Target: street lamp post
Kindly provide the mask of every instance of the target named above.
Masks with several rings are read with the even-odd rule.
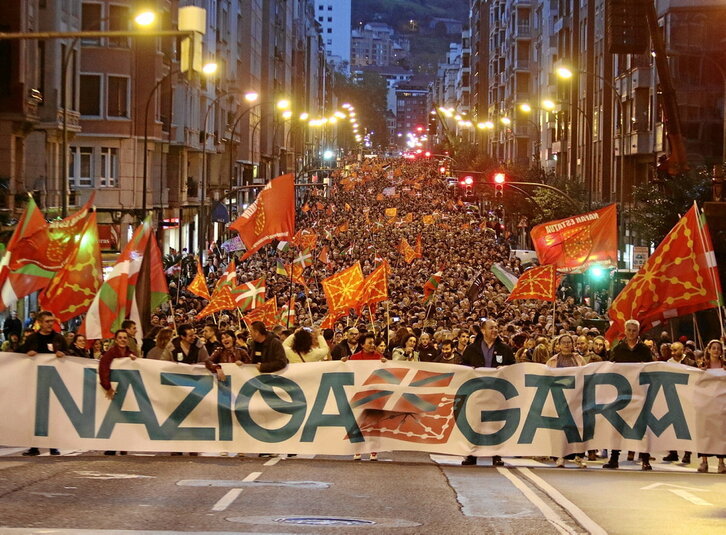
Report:
[[[623,245],[622,254],[622,262],[625,262],[625,223],[624,206],[625,194],[624,190],[625,182],[625,119],[623,107],[622,96],[613,83],[598,73],[582,70],[577,70],[578,73],[596,78],[604,83],[614,93],[620,117],[619,157],[620,155],[619,168],[619,180],[615,181],[617,188],[617,200],[621,208],[619,231],[620,241]],[[573,72],[569,69],[565,67],[559,67],[556,72],[559,77],[567,80],[572,78]]]

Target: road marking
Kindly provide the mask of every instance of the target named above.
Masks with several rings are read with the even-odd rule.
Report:
[[[508,469],[497,467],[497,471],[506,478],[519,490],[524,494],[526,498],[538,508],[544,516],[561,534],[576,535],[577,532],[567,525],[563,519],[548,505],[519,479],[511,474]]]
[[[696,505],[707,506],[714,506],[710,503],[693,494],[687,491],[679,489],[667,489],[672,493]]]
[[[554,501],[567,510],[570,515],[583,527],[592,535],[607,535],[607,531],[594,521],[588,515],[551,485],[527,468],[524,467],[516,469],[536,485],[543,491]]]
[[[276,457],[270,459],[264,463],[263,462],[263,466],[273,466],[280,462],[281,458],[280,457]]]
[[[263,473],[261,472],[253,472],[243,479],[244,482],[249,482],[254,481]]]
[[[124,479],[147,478],[155,478],[155,476],[150,476],[138,474],[107,473],[102,473],[94,471],[76,471],[74,472],[79,475],[76,477],[81,478],[103,480]]]
[[[699,492],[709,492],[705,489],[684,486],[667,483],[654,483],[652,484],[641,488],[641,490],[666,490],[686,500],[695,505],[706,506],[713,506],[713,504],[691,493],[690,491]]]
[[[239,496],[242,493],[243,489],[239,488],[232,488],[212,507],[212,511],[217,511],[217,512],[226,510],[228,506],[232,504]]]

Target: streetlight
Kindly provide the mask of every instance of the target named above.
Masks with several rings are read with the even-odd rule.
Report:
[[[67,109],[68,105],[67,100],[67,73],[70,59],[75,49],[76,45],[86,32],[76,32],[67,36],[74,38],[62,57],[61,80],[61,101],[63,109],[62,118],[62,143],[61,166],[62,180],[61,209],[62,217],[65,218],[68,214],[69,177],[68,176],[68,118]],[[138,14],[134,19],[137,25],[144,27],[150,26],[155,21],[155,14],[149,10]],[[104,22],[108,21],[110,17],[105,17],[97,20],[95,25],[99,26]],[[96,33],[112,33],[110,32],[93,32]]]
[[[619,138],[620,168],[620,176],[617,182],[617,196],[622,212],[624,202],[625,168],[624,164],[625,156],[625,119],[621,94],[610,80],[597,73],[578,69],[578,73],[593,77],[599,80],[612,90],[616,101],[620,117],[620,134]],[[573,71],[566,67],[561,66],[556,69],[556,73],[559,78],[566,80],[570,80],[573,76]],[[623,247],[625,247],[624,239],[625,235],[624,218],[624,214],[621,212],[620,223],[620,232],[619,232]],[[625,260],[625,249],[623,249],[623,263]],[[612,185],[616,185],[616,181],[611,179]]]

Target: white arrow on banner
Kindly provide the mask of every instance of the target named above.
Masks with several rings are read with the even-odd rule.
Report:
[[[696,505],[708,506],[712,506],[714,505],[691,493],[690,491],[699,492],[708,492],[708,490],[699,488],[689,487],[665,483],[655,483],[641,488],[641,490],[666,490]]]

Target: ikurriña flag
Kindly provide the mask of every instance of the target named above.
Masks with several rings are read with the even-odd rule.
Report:
[[[289,240],[295,235],[295,201],[294,178],[292,174],[287,174],[272,179],[259,194],[257,198],[230,227],[238,232],[247,249],[241,260],[245,260],[265,245],[275,240]]]
[[[625,322],[630,319],[638,320],[643,331],[668,319],[719,306],[722,302],[720,285],[713,246],[708,230],[695,204],[666,236],[643,266],[614,300],[608,312],[611,325],[605,336],[611,341],[623,334]]]
[[[75,246],[64,266],[56,274],[39,296],[39,304],[42,309],[52,312],[60,322],[64,322],[87,311],[94,299],[103,281],[101,255],[98,237],[97,218],[96,213],[92,212],[87,218],[83,229],[75,241]]]
[[[150,216],[138,227],[117,260],[115,265],[96,295],[79,330],[89,339],[111,338],[116,330],[120,329],[123,321],[128,318],[137,319],[146,313],[140,314],[139,307],[146,309],[158,306],[169,297],[159,249],[152,232]],[[140,323],[140,331],[146,326]]]
[[[598,210],[538,225],[531,230],[531,235],[538,258],[541,265],[553,265],[559,272],[583,272],[590,266],[594,264],[604,267],[617,267],[617,213],[615,203]]]
[[[428,304],[432,300],[434,295],[437,290],[443,275],[443,271],[438,271],[429,278],[423,287],[423,293],[422,304]]]
[[[506,301],[518,299],[531,299],[554,302],[556,298],[557,280],[556,268],[552,265],[545,265],[531,268],[524,272],[517,280],[515,285]]]

